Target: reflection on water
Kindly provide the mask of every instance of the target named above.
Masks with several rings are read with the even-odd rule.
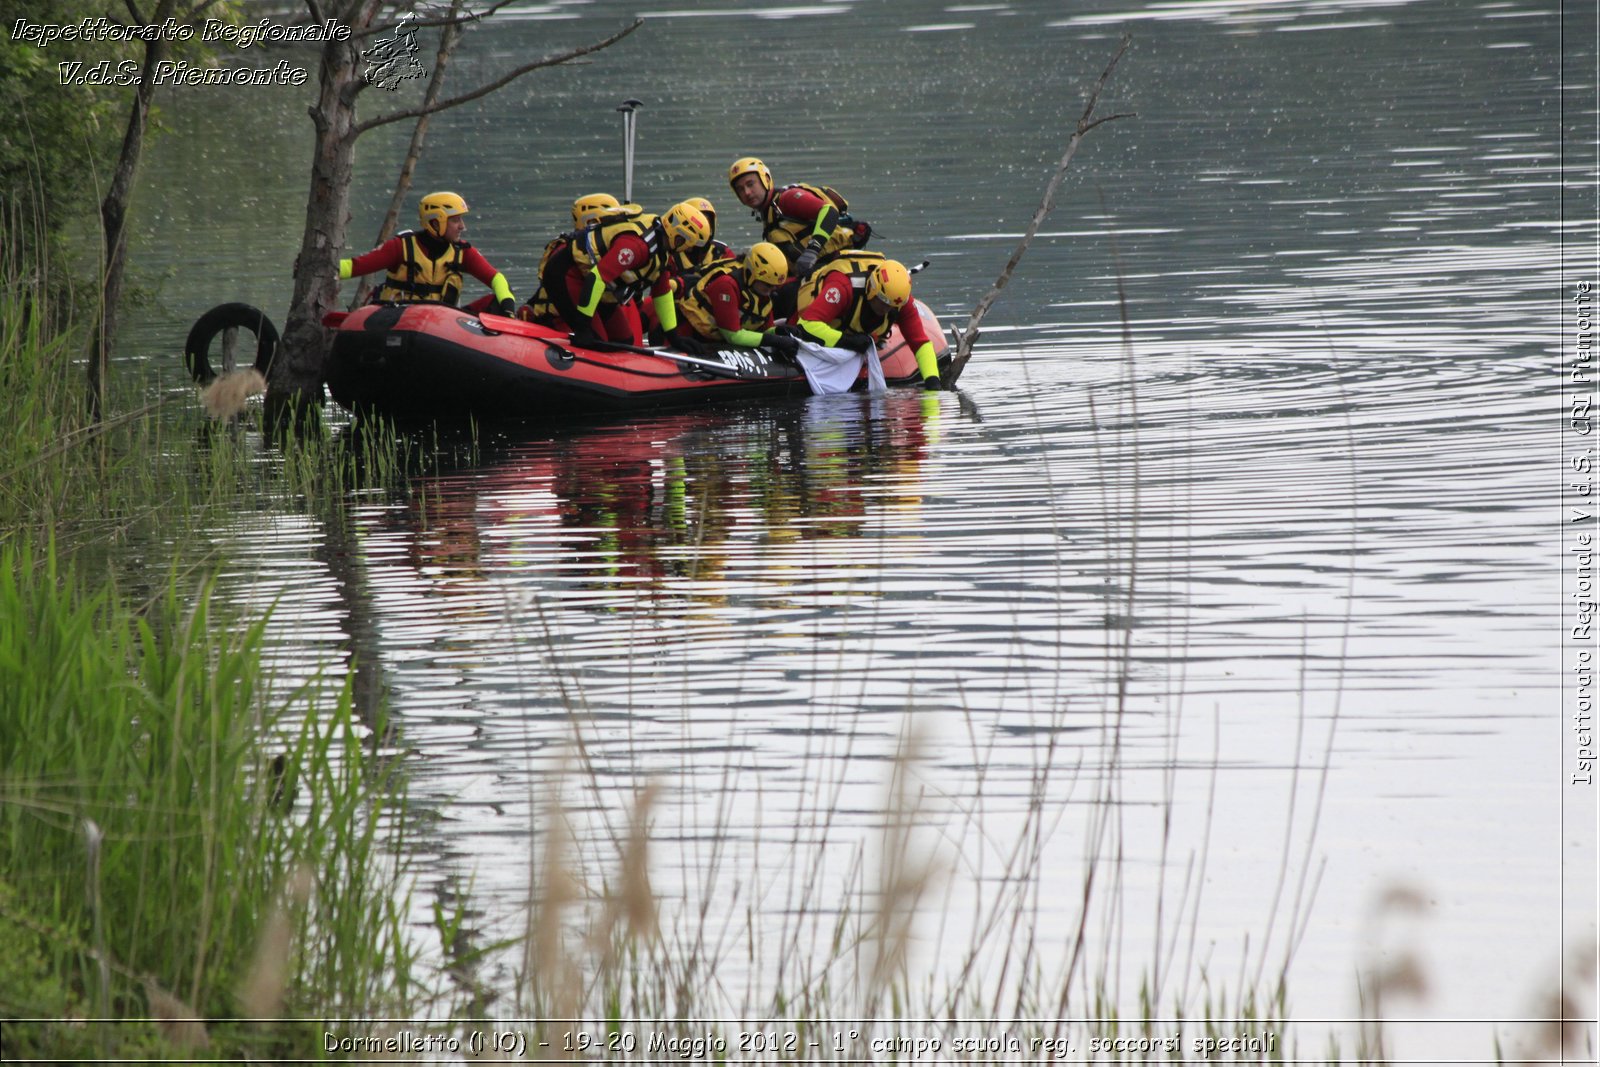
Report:
[[[1140,116],[1095,130],[954,395],[851,396],[615,422],[486,431],[475,457],[423,469],[387,491],[353,493],[339,517],[244,516],[234,584],[254,604],[278,603],[279,669],[297,679],[313,658],[362,664],[388,690],[409,762],[426,890],[470,876],[487,930],[517,934],[536,796],[576,729],[585,739],[582,847],[602,853],[645,781],[668,786],[658,818],[661,893],[788,942],[793,870],[822,871],[802,887],[821,918],[839,909],[853,852],[870,846],[903,716],[928,725],[931,757],[922,779],[952,868],[947,928],[918,945],[930,971],[959,959],[968,905],[1004,885],[1002,855],[1050,759],[1036,939],[1054,963],[1076,927],[1089,800],[1115,787],[1122,847],[1122,981],[1140,978],[1162,888],[1186,884],[1196,968],[1254,973],[1291,938],[1279,858],[1311,870],[1317,904],[1297,938],[1289,1010],[1305,1020],[1352,1016],[1367,903],[1397,881],[1432,901],[1412,932],[1435,987],[1423,1018],[1518,1016],[1593,911],[1562,898],[1558,867],[1592,869],[1593,840],[1557,841],[1551,787],[1558,569],[1551,547],[1563,247],[1594,239],[1593,212],[1561,211],[1596,175],[1561,149],[1595,114],[1565,86],[1570,133],[1559,128],[1558,75],[1593,68],[1593,33],[1562,34],[1557,14],[1532,1],[946,4],[910,1],[761,8],[806,29],[777,53],[747,47],[751,20],[662,11],[618,56],[432,128],[438,157],[420,183],[460,186],[478,211],[473,239],[520,284],[575,193],[617,184],[613,102],[643,96],[639,182],[650,203],[707,194],[724,209],[718,236],[747,243],[755,227],[723,192],[726,162],[756,152],[786,180],[829,180],[911,261],[933,260],[916,285],[947,323],[960,324],[1021,235],[1088,81],[1125,26],[1136,39],[1105,103]],[[585,40],[626,5],[530,5],[494,41],[517,54]],[[239,218],[201,209],[221,186],[161,208],[199,247],[240,247]],[[1493,1045],[1485,1030],[1437,1025],[1412,1033],[1396,1058],[1482,1059]],[[238,266],[240,284],[280,285],[294,253],[289,240]],[[767,978],[728,931],[729,998]],[[364,161],[356,215],[380,215],[390,173]],[[162,189],[192,182],[189,158],[156,156]],[[173,115],[201,141],[228,113],[181,110]],[[195,309],[248,293],[194,293]]]
[[[615,605],[625,611],[636,593],[660,594],[665,578],[724,579],[746,531],[763,529],[758,547],[770,550],[790,542],[854,534],[868,483],[905,483],[916,468],[928,429],[919,415],[927,404],[915,397],[853,397],[794,409],[776,405],[758,409],[755,416],[700,412],[590,428],[496,448],[473,469],[419,479],[404,511],[387,515],[413,538],[408,554],[422,577],[439,582],[502,575],[508,567],[523,573],[583,567],[575,586],[596,593],[626,593]]]

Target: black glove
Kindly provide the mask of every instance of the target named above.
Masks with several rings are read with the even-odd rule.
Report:
[[[847,349],[862,354],[867,352],[872,342],[870,335],[851,331],[844,331],[836,347]]]
[[[795,262],[793,272],[796,277],[803,278],[809,274],[815,265],[823,245],[823,239],[819,237],[813,237]]]
[[[574,344],[588,346],[601,340],[594,328],[591,320],[585,320],[583,323],[571,330],[571,339]]]
[[[669,340],[671,348],[692,355],[704,355],[707,351],[707,347],[700,339],[684,334],[674,334]]]
[[[650,345],[654,347],[664,347],[668,342],[668,336],[665,330],[659,325],[650,329],[647,334],[647,339]]]
[[[781,355],[788,357],[793,357],[798,353],[799,341],[786,333],[780,333],[775,330],[766,332],[762,337],[761,345]]]
[[[942,390],[943,386],[941,378],[936,375],[923,378],[923,389],[930,391]]]
[[[499,314],[508,317],[515,317],[517,305],[514,298],[510,297],[499,300],[495,308]]]

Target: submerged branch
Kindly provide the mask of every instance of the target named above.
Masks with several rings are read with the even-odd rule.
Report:
[[[1043,222],[1053,208],[1060,185],[1081,142],[1088,133],[1100,125],[1123,118],[1136,117],[1136,113],[1121,113],[1095,118],[1094,112],[1102,91],[1131,42],[1131,37],[1124,35],[1116,51],[1092,88],[1085,107],[1079,118],[1065,151],[1025,232],[991,289],[975,305],[966,328],[958,336],[955,360],[958,365],[967,359],[979,334],[979,325],[1010,279]]]
[[[395,112],[370,119],[356,126],[353,134],[357,136],[379,126],[410,118],[418,118],[452,108],[493,93],[512,81],[534,70],[563,63],[610,46],[638,29],[643,23],[644,19],[635,19],[631,25],[598,42],[571,49],[566,52],[544,57],[519,67],[492,82],[441,102]]]

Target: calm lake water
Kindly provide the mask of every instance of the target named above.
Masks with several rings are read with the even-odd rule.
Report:
[[[1162,1016],[1201,1014],[1209,984],[1228,998],[1289,955],[1288,1013],[1308,1055],[1361,1016],[1356,975],[1414,956],[1427,971],[1428,995],[1395,999],[1395,1059],[1464,1062],[1516,1047],[1569,950],[1595,940],[1594,790],[1567,785],[1574,744],[1563,693],[1562,318],[1594,240],[1595,10],[1546,0],[888,3],[647,7],[606,1],[521,5],[469,37],[453,69],[463,87],[527,57],[596,39],[641,13],[650,21],[620,46],[435,120],[415,189],[456,188],[472,203],[471,238],[525,293],[540,250],[579,193],[622,189],[619,101],[640,98],[635,198],[653,207],[704,194],[720,208],[719,235],[742,247],[758,232],[722,179],[733,158],[757,153],[785,180],[833,183],[906,261],[930,260],[916,291],[950,325],[963,325],[1025,228],[1092,83],[1126,30],[1134,40],[1101,101],[1101,114],[1136,113],[1092,132],[954,394],[858,396],[485,432],[477,459],[432,465],[396,492],[351,494],[339,516],[240,515],[227,588],[241,603],[274,604],[274,656],[287,684],[321,661],[337,682],[354,654],[387,690],[408,767],[419,912],[467,885],[485,938],[521,932],[535,811],[559,779],[591,882],[608,873],[636,791],[659,782],[654,880],[671,915],[706,905],[728,1013],[754,1012],[785,967],[774,946],[821,937],[875,865],[893,757],[910,723],[933,883],[912,958],[936,989],[962,966],[979,908],[1012,892],[1005,864],[1026,835],[1039,892],[1025,907],[1042,972],[1059,974],[1078,928],[1088,856],[1103,866],[1090,917],[1090,973],[1125,993],[1159,965]],[[282,323],[306,182],[308,93],[206,88],[170,96],[142,191],[144,284],[157,289],[128,358],[159,361],[164,389],[188,389],[174,353],[191,318],[224,299],[256,302]],[[379,223],[410,127],[399,123],[361,141],[351,242],[362,252]],[[1092,1015],[1078,979],[1068,1015]],[[372,89],[365,115],[397,102]]]

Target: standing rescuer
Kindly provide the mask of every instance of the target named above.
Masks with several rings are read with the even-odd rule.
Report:
[[[734,195],[763,222],[763,241],[774,244],[784,253],[795,276],[805,278],[820,257],[849,249],[863,249],[872,232],[869,224],[855,221],[847,215],[848,205],[842,196],[830,188],[798,183],[775,189],[771,171],[759,158],[743,157],[729,167],[728,180]]]
[[[419,203],[420,229],[401,232],[367,254],[339,261],[339,276],[341,280],[385,270],[388,275],[373,297],[373,302],[437,302],[457,307],[464,273],[469,274],[491,288],[494,308],[504,315],[514,314],[516,303],[506,279],[474,247],[462,240],[468,206],[464,199],[454,192],[435,192],[423,197]],[[484,299],[482,309],[486,309],[490,302]]]
[[[794,325],[821,345],[865,352],[871,342],[881,346],[896,323],[913,351],[925,389],[942,388],[934,346],[927,333],[922,316],[912,300],[911,274],[903,264],[873,252],[849,252],[836,257],[814,276],[802,282],[797,297],[798,314]]]

